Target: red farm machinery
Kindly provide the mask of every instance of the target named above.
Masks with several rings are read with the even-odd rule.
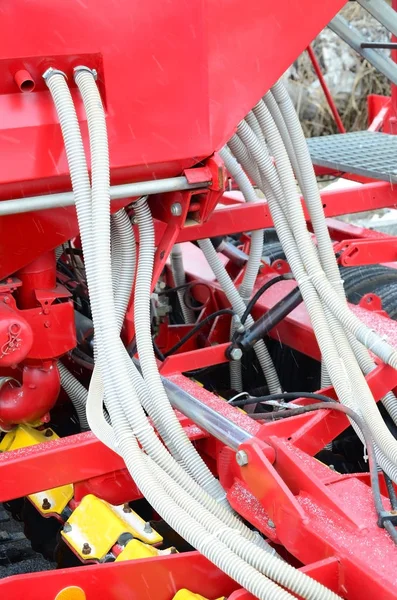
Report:
[[[136,1],[116,0],[3,0],[0,7],[0,502],[0,597],[5,599],[60,600],[282,600],[397,600],[397,238],[336,219],[341,215],[397,207],[397,67],[394,61],[397,6],[381,0],[358,1],[392,36],[390,44],[372,44],[340,15],[344,0],[246,0]],[[346,134],[310,43],[327,26],[391,80],[391,97],[368,97],[369,130]],[[296,110],[283,84],[283,72],[307,49],[341,133],[305,140]],[[338,184],[318,191],[319,175],[338,177]]]

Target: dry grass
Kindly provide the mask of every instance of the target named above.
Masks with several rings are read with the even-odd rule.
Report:
[[[368,62],[360,57],[328,29],[323,31],[313,43],[314,50],[325,75],[334,64],[340,62],[340,73],[327,73],[331,80],[331,90],[344,124],[348,131],[361,130],[367,128],[367,95],[372,94],[390,95],[390,85],[387,79],[376,71]],[[288,81],[288,86],[294,100],[304,128],[305,134],[309,136],[326,135],[337,131],[331,112],[321,89],[316,84],[317,78],[308,55],[305,51],[295,62],[289,74]],[[347,19],[371,41],[376,41],[389,39],[386,33],[357,3],[348,3],[341,13]],[[345,81],[348,76],[348,88],[339,92],[338,77]],[[330,62],[330,52],[334,55],[334,60]]]

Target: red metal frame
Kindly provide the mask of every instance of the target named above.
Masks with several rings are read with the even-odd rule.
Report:
[[[307,51],[319,81],[336,124],[339,132],[342,133],[346,133],[346,130],[344,126],[335,103],[330,92],[323,75],[318,61],[314,52],[310,44],[307,48]]]
[[[273,226],[266,201],[245,205],[239,192],[223,193],[227,174],[213,149],[223,146],[237,123],[344,2],[325,0],[310,11],[312,2],[267,3],[265,19],[262,4],[251,0],[246,3],[211,0],[192,6],[188,3],[168,3],[160,20],[155,0],[140,5],[131,21],[129,4],[121,2],[118,10],[110,13],[106,2],[75,3],[63,19],[43,0],[42,7],[48,18],[35,19],[34,36],[31,28],[33,4],[15,0],[1,23],[5,56],[0,61],[0,71],[4,75],[0,89],[0,113],[7,116],[1,126],[0,150],[6,161],[0,168],[0,198],[68,189],[67,165],[57,119],[40,74],[54,61],[70,75],[73,66],[82,62],[97,69],[108,118],[113,183],[185,173],[189,182],[211,182],[211,187],[151,197],[150,204],[156,224],[155,282],[164,271],[173,244]],[[225,362],[230,318],[226,317],[208,327],[205,338],[196,337],[160,365],[161,373],[252,434],[253,438],[242,446],[249,456],[248,466],[238,467],[234,453],[179,414],[184,430],[220,478],[234,509],[275,543],[281,544],[300,568],[350,600],[361,598],[397,599],[396,550],[384,531],[378,529],[367,475],[338,475],[312,457],[349,426],[346,416],[323,411],[263,425],[185,377],[182,373]],[[25,575],[0,581],[0,592],[6,597],[51,598],[68,585],[81,585],[90,599],[102,592],[110,599],[154,597],[167,600],[182,586],[211,598],[229,594],[229,600],[249,600],[250,596],[196,552],[140,561]],[[0,502],[69,483],[75,483],[75,501],[92,492],[115,504],[141,498],[120,457],[99,442],[90,432],[0,455]],[[364,180],[363,185],[321,193],[325,213],[343,265],[396,261],[395,240],[334,221],[336,215],[397,206],[397,190],[387,183]],[[24,282],[13,305],[14,291],[1,286],[0,293],[32,328],[34,338],[23,359],[54,360],[74,346],[71,303],[62,301],[62,290],[53,288],[45,268],[39,277],[28,269],[19,273]],[[8,277],[78,233],[75,211],[68,209],[5,217],[0,238],[0,277]],[[275,339],[317,360],[321,356],[306,309],[301,304],[269,334]],[[228,303],[196,246],[186,244],[185,265],[189,279],[206,283],[195,288],[194,297],[206,303],[201,316]],[[376,97],[370,101],[371,129],[394,130],[397,94],[393,85],[391,101]],[[397,346],[397,323],[387,319],[376,300],[373,305],[351,309]],[[397,372],[381,363],[366,378],[376,400],[397,385]],[[297,284],[287,280],[272,287],[257,302],[253,316],[260,317]],[[13,78],[23,67],[36,85],[33,94],[22,96]],[[308,51],[341,132],[343,127],[310,46]],[[164,347],[168,347],[191,326],[165,326]],[[272,267],[264,266],[257,282],[258,288],[274,273],[289,269],[281,260]],[[131,302],[122,333],[126,343],[134,337],[133,307]],[[290,33],[282,53],[264,52],[263,39],[271,50],[279,44],[280,30]],[[85,119],[77,92],[73,90],[86,146],[88,139]],[[225,85],[224,73],[232,74],[239,102]],[[230,275],[239,283],[243,273],[224,259]],[[132,53],[138,76],[126,81]],[[236,34],[250,43],[250,52],[241,53]],[[7,19],[20,23],[20,35],[16,37]],[[56,343],[41,332],[54,326]],[[170,207],[178,201],[182,214],[173,217]],[[182,75],[186,94],[179,93]],[[62,39],[62,53],[53,53]],[[125,199],[114,210],[133,201]],[[113,44],[116,30],[119,47]],[[333,389],[322,390],[332,397]],[[164,91],[159,105],[159,89]]]
[[[276,542],[280,543],[302,563],[312,566],[325,559],[332,561],[325,563],[333,575],[334,589],[350,599],[361,598],[364,590],[388,599],[397,598],[393,578],[382,565],[392,563],[395,552],[384,532],[377,528],[368,483],[362,476],[342,476],[332,473],[311,457],[349,425],[344,416],[325,413],[296,417],[285,422],[262,425],[197,385],[195,393],[200,399],[242,426],[256,436],[245,446],[250,458],[249,465],[240,470],[234,462],[234,453],[218,444],[216,451],[212,440],[186,419],[182,419],[187,432],[217,471],[228,492],[230,502],[238,512]],[[120,458],[87,433],[33,447],[27,454],[22,450],[0,455],[1,501],[75,481],[77,498],[92,491],[103,495],[109,475],[124,482],[122,494],[117,497],[117,502],[139,498],[139,493],[126,473]],[[242,205],[239,193],[228,193],[217,208],[205,223],[185,227],[182,220],[176,222],[172,220],[158,229],[157,273],[161,271],[175,241],[200,238],[210,232],[213,236],[242,229],[247,230],[271,225],[265,201],[253,207]],[[191,391],[191,382],[179,373],[226,361],[226,344],[211,345],[217,330],[214,326],[206,347],[180,351],[162,364],[162,373]],[[367,199],[370,205],[394,205],[396,192],[389,185],[371,183],[348,191],[322,193],[327,215],[341,214],[346,206],[346,196],[350,194],[349,207],[363,210],[363,200]],[[318,360],[319,352],[305,308],[301,304],[270,335]],[[397,385],[397,371],[380,364],[367,378],[376,399]],[[383,316],[358,307],[352,309],[382,333],[387,330],[388,339],[397,345],[397,324]],[[254,314],[257,318],[273,305],[296,284],[286,281],[270,288],[257,303]],[[190,278],[202,281],[205,270],[196,252],[186,255],[186,267]],[[210,303],[215,299],[218,306],[226,305],[226,299],[216,282],[209,278],[205,287],[197,287],[197,299],[202,295],[208,300],[208,285],[212,286],[215,296],[210,297]],[[6,592],[10,586],[30,585],[32,575],[0,582],[0,590]],[[372,240],[367,231],[360,237],[343,243],[373,243],[384,240],[383,235]],[[160,224],[168,198],[166,203],[154,202],[151,209]],[[385,552],[380,562],[376,553],[367,549],[385,545]],[[63,585],[63,579],[45,573],[44,578],[51,577],[52,585]],[[190,204],[190,193],[177,197],[184,207]],[[270,276],[267,268],[257,281],[258,287]],[[330,229],[338,232],[338,226],[331,220]],[[338,559],[337,578],[335,574],[335,561],[332,556]],[[107,499],[116,501],[110,489]],[[322,522],[327,514],[327,528]],[[270,519],[276,527],[268,526]],[[362,543],[364,529],[366,544]],[[351,556],[350,547],[356,548]]]

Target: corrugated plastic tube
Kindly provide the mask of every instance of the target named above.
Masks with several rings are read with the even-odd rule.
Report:
[[[263,250],[263,230],[256,230],[251,233],[251,243],[248,261],[245,270],[242,282],[238,291],[246,304],[252,295],[261,262]],[[228,171],[235,180],[247,203],[250,203],[258,201],[256,193],[250,181],[241,166],[225,146],[219,153]],[[241,360],[230,361],[229,369],[230,371],[230,380],[231,388],[238,392],[243,391],[243,384]],[[231,328],[231,338],[234,333],[234,325],[232,319]]]
[[[150,416],[164,441],[176,458],[182,462],[186,469],[192,476],[208,493],[221,502],[227,502],[223,488],[204,462],[188,438],[171,406],[160,377],[154,352],[150,326],[150,301],[155,248],[154,231],[154,224],[146,199],[135,202],[135,213],[138,224],[140,237],[139,256],[135,288],[134,309],[134,319],[138,352],[142,373],[151,397],[151,405]]]
[[[291,598],[290,594],[260,574],[254,569],[234,554],[223,544],[211,535],[182,509],[175,511],[175,506],[171,499],[162,493],[162,488],[144,467],[143,456],[134,437],[130,432],[128,423],[119,407],[111,400],[108,404],[114,426],[117,441],[128,466],[133,474],[135,480],[148,499],[164,518],[182,535],[227,573],[259,598]],[[98,335],[98,357],[101,362],[101,351],[102,343],[117,328],[100,323]],[[107,268],[102,271],[105,285],[107,278],[111,283],[110,260],[110,252],[105,260],[106,248],[105,244],[102,267],[106,264]],[[105,211],[99,210],[100,193],[104,193],[104,186],[99,185],[97,192],[98,203],[96,205],[97,220],[101,220],[105,215]],[[109,352],[104,355],[106,366],[112,366],[112,360],[107,359]],[[106,232],[98,230],[98,242]],[[95,190],[95,179],[93,175],[93,199]],[[118,385],[115,389],[120,395],[121,389]],[[83,100],[87,90],[82,88]],[[107,210],[108,204],[105,200],[103,208]],[[96,153],[91,149],[92,157]],[[105,381],[105,390],[107,395],[107,386]],[[90,112],[86,105],[88,117]],[[103,374],[109,372],[102,370]],[[161,509],[157,508],[161,504]]]
[[[89,427],[86,414],[86,402],[88,393],[86,389],[62,363],[58,362],[57,364],[60,376],[61,385],[71,400],[76,411],[82,431],[87,431]]]
[[[198,242],[199,246],[203,252],[206,259],[233,309],[241,318],[244,313],[246,306],[224,266],[216,252],[212,243],[209,239],[203,239]],[[270,391],[270,393],[279,393],[281,389],[280,383],[274,365],[263,340],[259,340],[254,346],[255,352],[264,374]],[[246,319],[247,327],[251,326],[254,322],[250,314]]]
[[[290,163],[280,135],[267,109],[262,112],[263,120],[268,140],[273,136],[272,142],[278,171],[286,194],[291,225],[304,262],[307,268],[309,276],[315,278],[317,273],[322,269],[306,227],[303,211],[297,191]],[[333,315],[329,315],[331,330],[335,336],[341,357],[349,366],[349,376],[352,383],[356,398],[360,398],[359,408],[372,431],[376,443],[389,459],[395,464],[397,456],[397,443],[385,424],[379,412],[365,379],[362,374],[344,331]],[[329,256],[329,251],[324,253],[329,259],[329,269],[338,275],[340,281],[339,271],[333,253]],[[332,244],[323,218],[324,227],[317,228],[322,232],[325,228],[326,233],[321,241],[325,249]],[[324,217],[322,207],[315,206],[319,212],[315,221],[321,222],[321,217]],[[339,305],[344,306],[349,313],[346,304],[343,300],[339,300]],[[321,279],[331,286],[323,270],[324,277]],[[330,306],[323,301],[327,310],[326,314],[330,310]],[[298,150],[295,155],[299,156]],[[265,108],[263,104],[261,108]]]
[[[379,456],[379,449],[377,453],[381,464],[394,480],[396,476],[396,464],[393,456],[395,441],[387,429],[371,396],[364,407],[362,401],[359,409],[350,389],[350,374],[345,370],[346,382],[341,381],[339,376],[341,372],[340,368],[342,363],[338,352],[334,346],[334,357],[331,361],[326,359],[326,365],[337,393],[341,400],[355,410],[363,409],[363,417],[365,409],[371,411],[371,420],[368,422],[378,446],[385,452],[386,457]],[[243,122],[239,127],[239,134],[244,137],[244,142],[249,145],[251,153],[255,153],[255,160],[259,163],[259,170],[267,169],[267,178],[272,179],[272,188],[276,187],[278,195],[282,195],[283,191],[274,166],[269,158],[264,153],[257,138],[247,124]],[[278,231],[283,247],[286,252],[287,258],[303,293],[303,288],[313,287],[312,282],[313,277],[309,277],[305,270],[297,274],[296,266],[293,261],[299,256],[298,246],[301,254],[303,247],[306,260],[309,253],[314,252],[310,237],[305,239],[305,235],[298,236],[299,241],[294,246],[294,250],[287,253],[286,241]],[[332,336],[327,325],[326,313],[322,318],[327,329],[323,333],[323,342],[326,346],[321,345],[317,330],[319,326],[319,310],[321,303],[316,293],[313,297],[312,306],[314,313],[310,313],[308,301],[304,297],[321,350],[325,359],[328,355]],[[360,386],[362,394],[366,384],[364,378]],[[339,377],[339,384],[337,387],[334,377]],[[339,336],[338,341],[339,348],[343,341]],[[358,377],[355,373],[355,387],[358,383]],[[272,211],[273,219],[277,228],[275,217]],[[289,202],[289,210],[294,209]],[[343,351],[348,352],[346,344]],[[281,164],[277,164],[278,170]],[[307,237],[308,233],[305,226]]]
[[[320,260],[329,280],[336,283],[336,287],[341,297],[345,302],[345,297],[342,281],[340,285],[340,276],[333,250],[332,244],[326,224],[322,203],[312,163],[302,128],[291,100],[282,83],[278,82],[273,88],[274,94],[270,91],[265,95],[264,100],[277,126],[303,193],[308,209],[319,249]],[[365,348],[350,335],[347,335],[351,344],[355,355],[364,374],[368,374],[376,367]],[[382,400],[383,404],[395,423],[397,424],[397,401],[393,393],[389,392]]]
[[[76,79],[82,95],[88,118],[92,161],[93,239],[95,253],[85,252],[85,260],[93,260],[92,264],[86,266],[91,299],[99,363],[108,407],[112,421],[117,451],[124,457],[126,464],[139,488],[158,513],[183,537],[250,592],[262,600],[289,600],[292,596],[235,554],[218,536],[224,535],[224,525],[211,521],[211,531],[201,525],[200,521],[190,516],[189,511],[194,512],[199,508],[201,520],[204,515],[199,504],[194,502],[181,487],[181,503],[189,502],[189,506],[182,507],[167,494],[165,488],[147,467],[147,459],[141,450],[124,412],[125,406],[129,406],[137,400],[121,351],[123,347],[119,342],[119,333],[112,288],[112,279],[110,249],[110,234],[108,178],[109,170],[106,127],[99,95],[92,74],[82,71],[77,74]],[[66,146],[73,147],[81,139],[79,131],[62,128]],[[56,103],[58,114],[63,112],[63,96],[70,97],[68,90],[63,87]],[[339,597],[326,590],[325,600]],[[314,593],[306,598],[324,598]],[[319,586],[308,578],[311,586]],[[147,421],[143,428],[151,429]],[[219,529],[214,531],[215,524]]]

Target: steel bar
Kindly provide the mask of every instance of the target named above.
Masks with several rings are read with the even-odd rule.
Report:
[[[359,4],[387,29],[397,37],[397,14],[395,10],[388,4],[383,0],[358,0]]]
[[[172,406],[189,418],[201,428],[232,449],[237,450],[240,444],[253,437],[251,434],[232,421],[209,406],[205,404],[167,378],[163,377],[163,383]]]
[[[356,52],[360,54],[378,70],[386,76],[392,83],[397,84],[397,69],[395,64],[392,59],[379,53],[375,50],[366,48],[362,48],[361,44],[366,41],[366,40],[361,37],[358,31],[349,24],[348,21],[339,15],[330,21],[328,27],[355,50]]]
[[[110,191],[111,200],[116,200],[147,195],[171,192],[208,187],[209,182],[202,182],[190,184],[187,180],[185,176],[171,178],[147,181],[111,186]],[[12,200],[0,201],[0,216],[32,212],[42,210],[46,210],[74,205],[74,196],[73,192],[60,193],[23,198]]]

